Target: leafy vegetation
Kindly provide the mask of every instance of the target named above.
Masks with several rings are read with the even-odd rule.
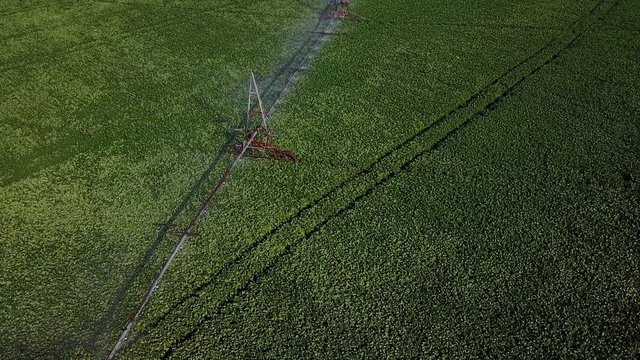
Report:
[[[640,177],[640,132],[635,119],[640,107],[634,85],[638,80],[634,35],[617,24],[640,20],[637,6],[632,2],[623,2],[612,8],[603,8],[604,21],[594,21],[588,33],[568,46],[485,110],[471,118],[471,126],[455,131],[367,191],[315,226],[293,223],[273,234],[273,254],[264,251],[238,263],[237,268],[179,309],[162,330],[185,324],[184,314],[199,314],[199,320],[164,352],[175,357],[359,357],[561,357],[634,358],[640,351],[639,303]],[[249,282],[230,295],[221,294],[244,274]],[[258,258],[273,258],[258,265]]]
[[[194,243],[186,250],[165,284],[165,290],[153,305],[140,327],[144,329],[135,339],[133,353],[137,355],[171,353],[177,344],[191,339],[201,326],[214,319],[235,294],[246,291],[248,286],[276,263],[279,256],[301,239],[313,233],[335,214],[341,215],[354,200],[368,195],[372,186],[397,172],[403,163],[437,143],[442,136],[503,96],[506,90],[517,85],[554,59],[563,49],[572,44],[577,35],[609,10],[612,2],[581,4],[583,12],[565,6],[565,20],[553,27],[543,22],[538,26],[526,16],[534,18],[541,8],[532,13],[502,11],[499,19],[491,17],[498,15],[487,10],[477,26],[457,23],[459,13],[451,14],[450,25],[434,24],[432,34],[423,24],[408,22],[406,14],[427,13],[434,4],[407,4],[412,10],[395,13],[391,5],[375,2],[359,3],[364,21],[342,27],[345,33],[332,42],[324,55],[314,63],[314,71],[299,84],[299,90],[279,113],[276,124],[283,143],[295,149],[303,160],[294,167],[281,164],[246,164],[218,204],[216,216],[208,220],[203,229],[212,241]],[[425,64],[440,54],[443,59],[433,64],[435,71],[424,75]],[[460,43],[475,45],[463,49],[466,53],[460,54]],[[513,50],[515,45],[523,46],[518,54]],[[458,105],[458,110],[443,116]]]

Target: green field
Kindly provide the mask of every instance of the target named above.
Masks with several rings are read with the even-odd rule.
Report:
[[[273,118],[278,144],[294,149],[301,160],[295,164],[245,160],[234,174],[198,231],[180,253],[121,353],[121,358],[495,358],[634,358],[640,356],[640,99],[640,3],[633,0],[576,1],[413,1],[360,0],[353,2],[360,21],[342,23]],[[169,220],[184,226],[221,171],[215,156],[242,115],[248,69],[255,69],[266,84],[293,53],[325,4],[321,1],[146,1],[124,2],[8,2],[0,10],[0,154],[0,258],[5,267],[0,278],[0,352],[3,358],[105,357],[176,240],[153,225]]]

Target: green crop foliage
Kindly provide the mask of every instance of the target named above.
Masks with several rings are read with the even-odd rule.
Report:
[[[515,71],[523,78],[463,123],[463,127],[448,132],[416,157],[401,157],[400,166],[375,167],[382,179],[373,171],[326,202],[321,202],[278,230],[258,248],[169,315],[157,333],[158,343],[143,337],[135,355],[163,345],[174,358],[380,358],[469,357],[540,358],[635,358],[639,354],[640,252],[640,132],[636,123],[640,100],[633,88],[639,79],[636,57],[640,49],[629,24],[639,24],[640,8],[630,0],[595,12],[576,42],[570,37],[547,62],[544,52],[540,66]],[[298,92],[287,106],[293,106],[308,93]],[[300,88],[317,85],[315,72]],[[178,335],[174,342],[165,340],[173,327]],[[240,289],[234,288],[243,278],[247,281]],[[318,61],[318,72],[322,71],[323,60]]]
[[[282,144],[295,149],[303,160],[296,165],[253,162],[243,166],[217,204],[215,217],[208,219],[201,230],[209,240],[194,242],[185,250],[141,325],[130,354],[134,356],[160,356],[215,318],[233,296],[247,292],[253,280],[272,267],[276,258],[299,240],[311,235],[332,216],[338,216],[356,200],[368,196],[371,188],[396,175],[406,161],[427,150],[455,127],[463,124],[505,95],[506,90],[527,79],[572,45],[578,34],[597,23],[598,18],[606,15],[613,2],[564,4],[560,11],[555,3],[540,4],[534,8],[504,7],[495,12],[495,4],[469,9],[477,19],[472,23],[459,5],[410,2],[396,5],[373,1],[362,2],[357,7],[363,20],[342,26],[343,36],[336,37],[313,64],[313,70],[297,84],[297,90],[277,115],[276,127]],[[457,107],[442,123],[418,137],[417,141],[406,141]],[[422,14],[441,14],[430,22]]]

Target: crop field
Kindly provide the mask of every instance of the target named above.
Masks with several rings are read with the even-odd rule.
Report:
[[[231,177],[193,237],[182,248],[118,355],[125,358],[637,358],[640,354],[640,36],[640,2],[633,0],[501,1],[353,0],[357,21],[340,21],[272,118],[278,144],[294,150],[300,161],[289,163],[245,159]],[[0,356],[6,358],[105,358],[176,243],[167,223],[183,228],[211,189],[230,156],[219,152],[243,116],[248,72],[254,69],[268,91],[309,36],[327,2],[319,0],[173,1],[141,0],[137,1],[6,1],[0,7],[0,247]]]

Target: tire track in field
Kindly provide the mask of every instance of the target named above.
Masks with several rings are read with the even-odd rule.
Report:
[[[227,263],[208,280],[200,285],[190,294],[174,305],[151,325],[152,328],[159,325],[169,317],[172,311],[186,305],[188,300],[199,296],[225,274],[230,272],[234,266],[238,266],[256,252],[259,246],[264,244],[281,231],[286,231],[287,227],[294,226],[294,222],[299,221],[311,211],[317,212],[317,208],[322,207],[328,201],[337,201],[337,194],[348,193],[347,189],[351,189],[355,182],[371,183],[366,177],[377,174],[372,170],[392,156],[397,151],[401,151],[400,147],[408,146],[434,127],[448,119],[457,111],[468,106],[473,102],[473,97],[465,103],[427,127],[397,147],[386,153],[366,169],[347,179],[315,201],[302,208],[298,212],[250,245],[231,262]],[[270,259],[267,264],[245,281],[244,285],[215,308],[213,314],[218,315],[227,306],[233,303],[238,295],[245,292],[262,277],[275,267],[279,261],[291,254],[298,244],[314,235],[326,224],[353,209],[357,202],[372,194],[378,189],[403,171],[406,167],[401,167],[401,171],[392,171],[368,187],[365,191],[354,198],[332,215],[324,218],[309,230],[304,232],[303,236],[286,245],[283,252]],[[176,344],[180,344],[192,339],[201,325],[215,317],[211,315],[205,315],[203,319]],[[434,149],[433,145],[425,151],[418,152],[402,166],[410,164],[425,153]],[[457,127],[438,141],[443,142],[451,135],[463,127]],[[167,358],[175,351],[170,347],[162,358]]]
[[[426,24],[426,26],[440,27],[451,28],[466,28],[475,29],[498,30],[503,30],[507,29],[516,30],[539,31],[561,31],[566,29],[566,27],[560,26],[540,26],[528,25],[506,24],[493,24],[471,23],[456,23],[436,22]]]
[[[242,286],[230,289],[231,295],[223,298],[211,313],[205,313],[189,331],[173,342],[165,352],[162,358],[168,358],[186,343],[194,339],[200,327],[211,320],[240,295],[247,291],[282,260],[292,253],[297,245],[319,231],[323,226],[354,208],[359,201],[373,193],[398,175],[409,170],[412,164],[417,160],[441,146],[449,139],[481,116],[496,110],[499,104],[525,81],[557,58],[577,41],[581,32],[590,27],[598,17],[606,15],[617,0],[601,0],[590,12],[572,27],[569,34],[554,39],[530,57],[517,64],[511,69],[461,105],[383,155],[370,166],[340,184],[317,200],[302,209],[268,233],[262,236],[244,250],[233,260],[227,263],[191,293],[172,306],[147,328],[142,335],[147,335],[163,324],[174,311],[184,308],[190,299],[206,297],[205,290],[221,278],[223,274],[228,274],[226,283],[233,283],[237,275],[242,281]],[[283,250],[268,258],[266,264],[254,255],[269,252],[263,244],[270,244]],[[358,195],[349,197],[346,204],[333,204],[333,202],[340,203],[340,194],[353,193],[354,188]],[[254,269],[248,279],[242,269],[236,272],[235,267]],[[326,209],[334,207],[333,215],[326,216]],[[305,229],[305,223],[313,223],[314,218],[320,220]],[[299,234],[302,229],[302,236],[295,238],[295,234]],[[367,186],[357,186],[364,182]],[[293,234],[283,234],[287,230]],[[313,216],[317,212],[321,216]],[[287,235],[293,235],[293,240]]]
[[[439,125],[449,117],[453,116],[456,111],[469,106],[480,94],[476,94],[455,109],[385,153],[368,166],[340,183],[320,197],[301,208],[294,214],[285,220],[250,244],[244,249],[232,260],[226,263],[217,271],[210,276],[208,280],[197,286],[192,292],[175,303],[156,320],[148,326],[150,331],[168,318],[171,312],[184,305],[189,299],[199,296],[209,286],[215,283],[221,276],[229,271],[232,267],[237,265],[248,258],[258,247],[274,235],[305,215],[308,211],[321,205],[330,199],[335,198],[338,192],[342,193],[350,185],[355,181],[359,181],[364,177],[372,173],[375,168],[397,152],[416,140],[434,127]],[[551,44],[548,44],[532,56],[536,56]],[[510,71],[524,62],[522,62],[508,71]],[[499,81],[497,80],[490,84],[494,85]]]

